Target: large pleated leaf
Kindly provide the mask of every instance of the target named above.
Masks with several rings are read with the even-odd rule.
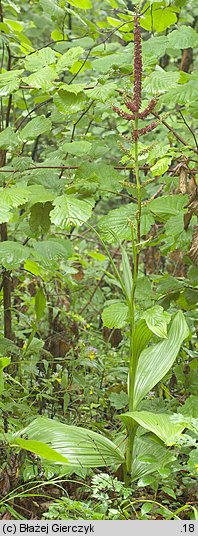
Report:
[[[99,434],[86,429],[74,426],[69,426],[54,420],[43,417],[39,417],[21,431],[14,434],[11,440],[12,445],[15,440],[20,438],[22,434],[30,440],[38,441],[47,445],[63,456],[67,458],[69,466],[92,467],[101,467],[123,463],[124,458],[119,449],[113,442]],[[36,447],[34,451],[36,454]]]
[[[184,429],[184,425],[180,423],[174,423],[171,419],[172,416],[168,414],[158,413],[157,414],[145,411],[128,412],[120,416],[123,421],[127,426],[129,428],[134,425],[134,420],[141,426],[145,428],[153,433],[163,441],[166,445],[171,446],[176,442],[178,438],[181,434]]]
[[[54,202],[55,208],[51,212],[50,216],[52,223],[61,227],[66,228],[71,227],[71,225],[81,225],[85,222],[91,217],[93,205],[94,204],[87,200],[80,200],[70,195],[64,195],[56,198]]]
[[[130,240],[131,236],[131,232],[130,225],[129,221],[131,220],[135,221],[135,217],[134,215],[137,209],[135,204],[130,203],[126,206],[122,207],[118,209],[111,210],[108,214],[100,219],[98,225],[100,231],[105,240],[111,243],[115,242],[117,237],[117,240]]]
[[[133,481],[137,480],[146,475],[156,472],[158,468],[165,467],[171,460],[171,455],[168,449],[147,437],[142,436],[140,437],[136,437],[134,447],[132,467],[132,479]]]
[[[185,338],[187,338],[189,334],[189,330],[183,314],[180,310],[176,315],[171,324],[168,334],[168,338],[154,346],[146,348],[140,355],[137,368],[134,391],[134,410],[139,403],[146,395],[165,375],[174,363],[180,349],[181,345]]]

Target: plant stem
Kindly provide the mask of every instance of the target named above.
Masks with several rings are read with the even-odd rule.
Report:
[[[135,242],[134,229],[132,223],[131,226],[132,243],[133,257],[133,281],[131,293],[130,314],[131,312],[130,339],[130,352],[129,375],[129,411],[132,412],[134,411],[134,395],[135,379],[137,364],[137,359],[134,350],[135,319],[135,294],[138,276],[139,254],[138,250],[141,236],[140,230],[141,212],[141,186],[139,176],[138,153],[138,138],[135,142],[135,173],[137,192],[138,204],[138,208],[136,217],[137,223],[137,243]],[[127,479],[128,481],[131,471],[133,456],[134,443],[136,432],[137,426],[134,421],[134,426],[128,430],[128,440],[126,453]],[[136,116],[135,125],[135,129],[138,130],[138,116]]]

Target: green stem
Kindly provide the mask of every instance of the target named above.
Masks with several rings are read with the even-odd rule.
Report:
[[[132,412],[134,411],[134,394],[135,380],[137,365],[137,360],[134,349],[135,320],[135,294],[137,282],[138,275],[139,255],[139,246],[141,234],[140,231],[141,207],[141,186],[139,176],[138,153],[138,139],[135,142],[135,172],[138,204],[138,208],[136,217],[137,223],[137,242],[136,244],[134,233],[134,229],[132,223],[131,224],[132,247],[133,253],[133,281],[131,293],[130,311],[131,315],[130,332],[130,352],[129,375],[129,411]],[[126,454],[127,480],[130,479],[133,456],[134,443],[136,432],[137,426],[134,421],[134,426],[128,430],[128,438]],[[138,130],[138,117],[136,117],[135,125],[135,129]]]

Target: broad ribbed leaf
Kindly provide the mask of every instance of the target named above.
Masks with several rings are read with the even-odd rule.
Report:
[[[23,78],[23,81],[27,84],[35,88],[46,90],[50,90],[52,86],[52,82],[57,76],[55,69],[52,67],[48,66],[38,70],[34,73],[25,78]]]
[[[0,133],[0,149],[13,149],[18,146],[20,145],[20,141],[17,135],[14,131],[12,127],[7,127],[1,132]]]
[[[162,32],[172,25],[177,22],[177,16],[172,6],[164,6],[164,3],[160,2],[152,2],[147,3],[147,8],[152,3],[152,13],[150,9],[145,10],[144,16],[141,19],[141,25],[144,29],[154,32],[152,31]]]
[[[187,83],[179,85],[179,83],[176,88],[170,90],[164,95],[163,96],[163,100],[161,97],[159,100],[160,104],[165,104],[172,107],[172,105],[177,103],[183,105],[190,104],[198,99],[198,80],[194,79],[192,79],[187,82]]]
[[[162,157],[164,158],[160,158],[151,168],[151,171],[154,176],[161,175],[163,175],[168,169],[171,163],[172,157]]]
[[[84,49],[83,48],[78,46],[79,47],[74,47],[70,49],[62,55],[61,56],[58,60],[56,67],[56,71],[59,73],[69,68],[83,55],[84,51]]]
[[[149,438],[143,437],[136,437],[134,447],[132,467],[132,480],[134,481],[146,475],[156,472],[161,466],[165,467],[171,460],[171,456],[169,450]],[[142,460],[145,459],[145,461]]]
[[[43,186],[39,184],[35,184],[27,187],[27,191],[29,195],[29,202],[32,206],[33,205],[37,203],[46,203],[54,200],[55,196],[52,191],[53,190],[48,189]]]
[[[70,154],[79,156],[89,154],[91,150],[92,146],[91,143],[90,143],[86,141],[83,141],[79,142],[74,142],[70,143],[68,142],[62,145],[60,150]]]
[[[102,102],[106,102],[115,92],[117,87],[116,84],[112,83],[107,83],[107,84],[96,86],[95,88],[87,90],[86,93],[87,96],[92,100],[100,101]]]
[[[165,311],[164,311],[162,307],[156,305],[143,313],[143,318],[144,318],[149,329],[156,335],[163,338],[167,338],[167,325],[170,323],[171,319],[171,315]]]
[[[17,207],[25,203],[28,199],[29,198],[29,194],[27,188],[21,186],[13,185],[14,186],[4,188],[0,188],[0,194],[1,200],[5,202],[5,204],[9,205],[10,208]]]
[[[126,324],[128,317],[129,313],[129,309],[125,303],[120,302],[110,305],[111,306],[105,308],[102,314],[102,316],[103,324],[107,327],[112,329],[113,328],[123,328]]]
[[[52,223],[63,228],[69,228],[73,225],[81,225],[87,221],[91,217],[93,205],[93,203],[87,200],[80,200],[72,196],[63,195],[56,198],[54,202],[55,208],[51,212],[50,216]]]
[[[68,466],[93,467],[101,467],[123,463],[124,459],[118,447],[108,439],[99,434],[86,429],[74,426],[69,426],[54,420],[43,417],[39,417],[24,429],[13,436],[12,443],[23,434],[29,438],[27,439],[38,441],[46,444],[60,454],[68,459]]]
[[[175,216],[181,213],[181,212],[184,208],[188,200],[188,198],[186,195],[182,195],[178,194],[180,195],[171,195],[161,197],[154,199],[150,202],[149,207],[150,211],[165,220],[172,216]]]
[[[26,126],[20,131],[20,138],[24,141],[31,139],[34,140],[40,135],[45,133],[49,133],[52,125],[51,121],[49,119],[42,115],[42,116],[35,117],[35,118],[28,122]]]
[[[20,84],[20,77],[23,72],[23,70],[10,70],[12,71],[8,71],[5,73],[0,74],[0,97],[9,95],[18,89]]]
[[[135,213],[137,209],[136,205],[132,203],[128,205],[111,211],[105,216],[100,219],[98,225],[100,231],[104,239],[108,242],[112,243],[116,241],[116,236],[118,241],[123,240],[130,240],[131,236],[131,232],[129,220],[135,221]]]
[[[46,47],[34,53],[27,56],[26,56],[25,60],[25,64],[26,70],[31,71],[36,71],[56,62],[56,55],[54,51],[54,50],[49,47]]]
[[[180,73],[178,72],[169,72],[165,71],[162,69],[155,71],[146,78],[144,82],[144,89],[150,93],[161,92],[166,91],[176,86],[178,81],[180,77]]]
[[[167,446],[171,446],[177,442],[178,438],[181,434],[184,429],[184,425],[180,423],[174,423],[171,419],[172,416],[167,414],[159,413],[156,414],[145,411],[128,412],[120,416],[122,420],[127,426],[130,430],[130,426],[134,427],[134,421],[140,425],[153,433],[163,441]]]
[[[180,310],[176,315],[171,324],[168,334],[168,338],[152,347],[149,347],[142,352],[139,358],[136,374],[134,393],[134,410],[139,403],[146,395],[165,375],[174,363],[180,349],[182,343],[189,334],[189,330],[183,314]]]
[[[197,33],[192,27],[183,25],[176,30],[174,30],[169,34],[166,37],[167,46],[171,48],[182,49],[189,48],[189,47],[193,48],[197,46],[198,46],[198,37]]]
[[[10,241],[2,242],[0,244],[0,262],[4,267],[8,269],[12,269],[18,267],[23,261],[27,259],[30,254],[30,249],[16,242],[12,241],[8,240]]]
[[[39,242],[35,242],[33,245],[34,251],[34,255],[37,261],[42,264],[45,268],[54,268],[54,262],[60,259],[66,260],[72,256],[72,246],[70,241],[65,239],[57,238],[55,239],[51,238],[51,239]]]
[[[10,206],[6,204],[6,202],[2,199],[0,199],[0,223],[4,223],[9,221],[12,215],[12,213],[10,211]]]

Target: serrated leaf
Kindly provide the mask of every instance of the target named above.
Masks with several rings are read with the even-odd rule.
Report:
[[[168,34],[166,38],[167,40],[167,46],[171,48],[182,49],[191,48],[195,48],[198,44],[198,36],[196,31],[190,26],[181,25],[178,29],[177,29]]]
[[[45,14],[48,13],[53,19],[58,20],[64,19],[65,15],[65,11],[57,4],[57,0],[40,0],[40,2],[39,2],[42,7]]]
[[[65,83],[61,85],[61,89],[64,90],[69,93],[73,93],[73,94],[77,95],[83,91],[84,91],[85,85],[86,84],[67,84]]]
[[[46,268],[52,268],[53,270],[54,262],[60,259],[66,260],[72,256],[73,251],[71,243],[69,240],[55,238],[57,239],[50,238],[49,240],[45,240],[40,242],[35,242],[33,245],[34,251],[34,255],[39,262]]]
[[[23,70],[11,70],[13,71],[8,71],[5,73],[0,74],[0,97],[9,95],[18,89],[20,84],[20,78],[23,72]]]
[[[50,215],[51,222],[60,227],[65,228],[69,228],[73,225],[82,225],[90,218],[92,214],[93,202],[86,200],[80,200],[70,195],[65,195],[57,197],[52,204],[56,206],[52,211]]]
[[[30,140],[34,140],[39,136],[42,134],[51,132],[50,131],[52,126],[50,119],[49,119],[42,115],[42,116],[35,117],[35,118],[28,122],[26,126],[20,131],[20,138],[21,138],[23,142],[30,139]]]
[[[56,55],[54,51],[54,50],[49,47],[46,47],[34,53],[27,56],[26,55],[25,62],[25,66],[26,70],[31,71],[36,71],[56,62]]]
[[[118,329],[122,328],[126,325],[129,313],[129,309],[125,303],[120,302],[110,305],[111,306],[105,308],[102,314],[102,319],[104,326],[105,326],[111,329],[115,328],[119,328]]]
[[[161,306],[156,305],[143,313],[143,318],[144,318],[149,329],[156,335],[163,338],[167,338],[167,325],[170,323],[171,319],[171,315],[165,311],[163,309]]]
[[[71,142],[64,143],[61,147],[61,151],[65,152],[63,153],[68,153],[74,155],[80,156],[85,154],[89,154],[91,150],[92,144],[86,141],[80,141],[78,142]]]
[[[139,403],[146,395],[166,374],[174,363],[180,349],[182,343],[189,334],[189,330],[183,314],[180,310],[176,315],[171,324],[168,334],[168,338],[152,347],[149,347],[143,351],[140,355],[137,367],[136,374],[134,392],[134,410]]]
[[[163,104],[170,105],[171,105],[171,107],[176,103],[185,105],[190,104],[198,99],[198,81],[196,80],[189,80],[187,83],[179,85],[179,83],[176,88],[168,91],[164,96],[163,94]],[[161,99],[160,98],[159,103],[161,103]]]
[[[60,73],[66,69],[68,69],[83,55],[84,51],[84,49],[83,48],[78,46],[79,47],[75,47],[71,48],[60,57],[57,62],[56,69],[57,73]]]
[[[55,105],[60,113],[63,113],[68,116],[69,115],[78,112],[84,108],[86,101],[86,97],[83,92],[78,93],[78,95],[75,95],[75,93],[66,91],[62,89],[54,95],[53,100]]]
[[[30,250],[29,248],[17,243],[18,242],[10,241],[11,240],[4,242],[0,243],[0,263],[7,269],[13,269],[18,267],[23,261],[27,259],[30,254]]]
[[[162,157],[164,158],[160,158],[151,168],[151,171],[154,176],[161,175],[163,175],[168,169],[171,163],[172,159],[172,157]]]
[[[26,84],[38,89],[49,90],[52,88],[53,82],[57,77],[56,70],[52,67],[48,66],[41,69],[39,69],[34,73],[30,75],[25,78],[23,78],[23,80]]]
[[[153,433],[163,441],[167,446],[171,446],[176,443],[181,434],[185,427],[183,424],[178,423],[174,423],[171,419],[172,416],[168,414],[158,413],[157,414],[144,411],[135,411],[123,414],[119,416],[129,429],[134,426],[134,420],[141,426],[145,428]]]
[[[49,202],[54,200],[55,196],[56,195],[52,193],[52,191],[39,184],[34,184],[36,185],[31,185],[27,187],[27,191],[29,195],[29,201],[30,205],[34,205],[34,204],[42,202],[43,203]]]
[[[143,477],[148,474],[155,473],[158,468],[164,466],[170,462],[170,453],[168,449],[152,440],[143,436],[139,437],[136,436],[134,444],[134,452],[132,466],[132,481],[135,481]],[[149,457],[150,456],[154,457],[156,461],[146,462],[141,461],[143,456]]]
[[[13,435],[10,442],[14,445],[14,441],[19,438],[21,434],[27,435],[29,440],[33,440],[43,442],[60,454],[68,459],[68,465],[71,467],[75,466],[86,467],[104,467],[104,465],[116,465],[124,462],[124,458],[117,446],[104,436],[90,430],[75,426],[71,426],[43,417],[39,417],[21,431]]]
[[[106,241],[112,243],[116,241],[116,236],[118,241],[123,240],[130,240],[131,236],[131,232],[130,225],[129,221],[135,221],[135,213],[137,209],[135,204],[131,203],[131,204],[125,206],[118,209],[115,209],[111,211],[105,216],[99,220],[98,227],[102,235]]]
[[[27,189],[27,188],[20,186],[16,185],[12,185],[14,186],[4,188],[0,188],[0,191],[1,201],[5,203],[5,207],[7,204],[10,208],[17,207],[23,204],[28,200],[29,196]]]
[[[0,133],[0,149],[10,150],[15,148],[20,145],[20,141],[17,135],[14,131],[12,127],[7,127],[1,132]]]
[[[180,73],[178,72],[167,72],[160,68],[160,70],[157,70],[152,73],[147,77],[146,78],[143,85],[145,91],[147,91],[152,94],[154,93],[163,92],[176,86],[177,86],[177,81],[178,83],[180,77]]]
[[[145,54],[145,56],[157,58],[162,56],[165,54],[167,47],[167,36],[163,35],[165,36],[153,36],[148,39],[142,43],[143,58]]]
[[[173,24],[177,23],[177,16],[174,12],[174,8],[172,6],[164,7],[164,4],[157,2],[152,2],[152,10],[147,8],[151,7],[150,6],[150,2],[147,2],[144,6],[144,15],[141,19],[141,27],[149,31],[153,31],[162,32],[164,31]]]
[[[122,409],[123,408],[128,404],[128,395],[123,391],[119,392],[121,393],[111,393],[109,397],[108,398],[110,401],[112,406],[113,406],[118,410]]]
[[[86,92],[87,97],[88,97],[92,100],[100,101],[101,102],[105,102],[115,93],[117,86],[116,84],[112,83],[107,83],[107,84],[96,86],[96,87],[92,89],[88,89]]]
[[[12,216],[12,213],[10,211],[10,205],[7,205],[5,201],[2,199],[0,199],[0,223],[5,223],[9,221]]]
[[[152,200],[149,205],[149,208],[151,212],[165,220],[172,216],[176,216],[182,212],[186,204],[187,204],[188,198],[186,195],[176,195],[172,194],[174,195],[163,196]]]
[[[51,222],[49,216],[50,212],[53,208],[53,207],[50,201],[46,203],[37,203],[32,206],[30,212],[30,218],[29,223],[31,231],[35,234],[36,234],[40,232],[45,233],[49,230]]]

